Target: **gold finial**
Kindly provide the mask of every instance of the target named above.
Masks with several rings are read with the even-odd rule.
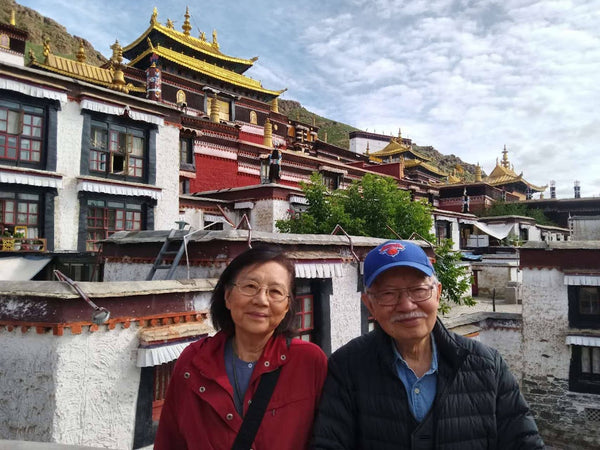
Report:
[[[402,137],[401,131],[401,128],[399,128],[398,131],[398,137],[400,141]]]
[[[46,64],[51,52],[50,41],[51,40],[47,37],[45,37],[43,43],[43,55],[45,59]]]
[[[76,56],[78,62],[83,63],[87,62],[86,61],[86,56],[83,39],[81,39],[80,42],[79,49]]]
[[[263,144],[268,147],[272,147],[272,125],[269,119],[267,118],[265,122],[264,129],[264,139]]]
[[[147,41],[149,48],[153,51],[154,51],[154,47],[149,37],[147,37]]]
[[[202,42],[206,42],[206,36],[205,32],[201,31],[200,34],[200,38]]]
[[[482,173],[480,165],[477,163],[475,171],[475,181],[477,182],[481,182],[482,180]]]
[[[113,70],[113,77],[110,85],[109,86],[110,88],[121,91],[128,92],[128,89],[124,78],[124,74],[122,70],[122,63],[123,59],[122,52],[122,48],[117,39],[114,44],[110,48],[113,50],[113,54],[110,60]]]
[[[278,104],[278,98],[276,97],[272,100],[271,105],[271,111],[275,113],[279,113]]]
[[[220,118],[219,107],[217,100],[217,96],[218,95],[214,94],[213,95],[210,107],[210,118],[211,122],[218,123],[220,122]]]
[[[167,28],[172,29],[174,29],[174,24],[172,20],[168,18],[166,24]]]
[[[189,7],[186,6],[186,12],[184,15],[185,19],[183,24],[182,27],[183,30],[185,35],[188,36],[190,35],[190,31],[192,27],[189,20],[190,16],[189,11]]]
[[[16,26],[16,21],[15,12],[14,8],[12,11],[11,9],[10,25],[15,26]]]
[[[508,158],[508,151],[506,147],[506,145],[504,145],[503,152],[502,166],[509,169],[510,165]]]
[[[219,49],[219,45],[217,39],[217,32],[215,28],[212,33],[212,46],[216,48],[217,50]]]
[[[158,12],[156,6],[155,8],[154,6],[153,11],[150,21],[150,24],[155,25],[157,22],[157,16]]]

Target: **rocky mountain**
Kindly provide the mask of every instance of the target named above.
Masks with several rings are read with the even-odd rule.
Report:
[[[42,48],[43,40],[47,37],[50,41],[52,52],[59,55],[75,59],[81,41],[83,41],[88,63],[95,65],[101,65],[107,61],[105,57],[99,52],[95,50],[91,44],[83,38],[69,34],[64,26],[61,25],[52,19],[43,16],[34,10],[21,5],[12,0],[0,0],[0,22],[5,23],[10,23],[11,11],[15,10],[15,20],[18,27],[25,30],[29,33],[29,41],[27,45],[26,56],[30,48],[34,50],[38,59],[43,59],[42,54]]]
[[[15,11],[16,26],[29,32],[29,41],[27,45],[26,55],[31,47],[38,59],[42,59],[42,45],[45,38],[49,38],[51,47],[53,53],[74,59],[82,40],[86,50],[87,62],[94,65],[102,65],[108,60],[99,52],[84,38],[72,35],[67,31],[65,27],[50,18],[43,16],[34,10],[21,5],[14,0],[0,0],[0,22],[9,24],[11,11]],[[319,129],[319,138],[324,140],[327,134],[327,142],[343,148],[349,148],[349,132],[359,130],[355,127],[328,118],[322,117],[309,111],[296,101],[286,100],[280,100],[279,105],[281,112],[291,118],[309,124],[315,124]],[[474,179],[475,165],[466,163],[454,155],[443,155],[431,146],[421,146],[415,145],[415,150],[433,159],[434,164],[450,174],[455,169],[468,180]]]

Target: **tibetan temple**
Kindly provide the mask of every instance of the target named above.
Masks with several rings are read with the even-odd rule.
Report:
[[[452,211],[477,213],[489,207],[497,200],[512,202],[532,199],[534,193],[541,193],[548,187],[534,185],[525,180],[522,173],[517,174],[508,158],[508,151],[504,145],[502,161],[497,160],[496,165],[488,177],[482,177],[481,168],[477,164],[475,182],[465,182],[454,175],[450,175],[446,184],[440,188],[439,208]]]
[[[320,139],[318,126],[288,117],[279,111],[278,101],[285,88],[270,89],[246,74],[258,60],[227,55],[219,44],[216,29],[208,38],[204,32],[191,35],[190,11],[186,9],[181,29],[175,29],[172,19],[161,22],[156,7],[150,15],[148,27],[132,42],[124,46],[115,40],[110,59],[100,66],[89,63],[83,41],[73,60],[55,53],[48,38],[36,53],[26,42],[29,36],[12,19],[10,24],[0,24],[0,227],[5,236],[24,235],[26,240],[41,240],[43,251],[53,254],[45,276],[49,276],[53,265],[65,268],[78,267],[77,279],[93,278],[99,242],[118,231],[173,229],[174,223],[187,223],[193,229],[229,229],[246,219],[254,230],[275,232],[275,221],[305,210],[307,202],[299,185],[317,171],[331,190],[344,187],[368,173],[391,176],[401,189],[410,191],[412,198],[427,201],[434,207],[435,220],[473,221],[459,215],[475,213],[498,199],[522,200],[546,188],[532,185],[514,172],[504,150],[504,158],[488,176],[469,183],[439,169],[428,157],[419,153],[411,139],[358,132],[350,135],[350,151]],[[7,238],[5,251],[11,251]]]

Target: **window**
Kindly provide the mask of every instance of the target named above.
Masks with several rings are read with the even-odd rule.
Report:
[[[577,392],[582,392],[600,394],[600,347],[572,345],[572,353],[569,380],[569,390]]]
[[[87,205],[86,249],[86,251],[98,251],[99,247],[98,241],[105,239],[117,231],[133,231],[142,229],[142,205],[116,201],[94,200],[88,200]]]
[[[193,170],[193,142],[191,138],[187,137],[180,137],[180,166],[181,168]]]
[[[12,235],[15,230],[15,226],[27,226],[27,238],[36,238],[40,237],[40,213],[41,209],[40,204],[41,199],[39,194],[0,192],[0,227],[4,228],[3,232],[7,232]]]
[[[333,173],[329,172],[323,172],[321,174],[323,182],[329,191],[333,191],[339,188],[340,182],[340,175],[338,174]]]
[[[452,235],[452,230],[451,226],[452,226],[451,222],[444,220],[437,220],[435,223],[436,227],[436,231],[437,245],[441,245],[443,240],[447,239],[451,239]]]
[[[171,378],[176,361],[171,361],[171,362],[162,364],[154,367],[154,386],[153,391],[152,414],[152,418],[153,422],[157,422],[159,420],[162,407],[164,403],[169,382]]]
[[[43,134],[45,115],[43,108],[31,106],[17,102],[0,100],[0,161],[20,165],[40,166],[42,162],[43,150]]]
[[[571,327],[600,329],[600,286],[568,286],[569,304],[569,324]]]
[[[314,329],[314,302],[313,295],[301,295],[296,297],[297,307],[296,320],[297,318],[297,329],[299,334],[299,338],[306,341],[313,341],[312,333]]]
[[[191,190],[190,181],[189,179],[185,178],[180,178],[179,185],[179,193],[182,194],[189,194]]]
[[[146,173],[147,148],[145,134],[143,130],[97,121],[91,121],[89,166],[90,174],[101,175],[111,175],[126,179],[133,179],[137,181],[145,177]]]
[[[219,110],[219,119],[225,121],[230,121],[230,102],[222,100],[223,99],[216,99]],[[215,100],[214,98],[209,96],[207,99],[207,114],[210,115],[212,102]]]

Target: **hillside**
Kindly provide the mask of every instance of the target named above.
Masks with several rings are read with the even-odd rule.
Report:
[[[298,101],[284,100],[280,100],[279,105],[280,111],[292,119],[297,120],[309,124],[313,124],[313,119],[316,126],[319,127],[319,138],[323,140],[326,132],[327,134],[327,142],[343,148],[349,148],[349,140],[348,133],[352,131],[358,131],[359,129],[346,124],[322,117],[307,110]],[[475,165],[463,162],[459,157],[452,155],[444,155],[431,146],[421,146],[413,144],[415,150],[424,155],[431,158],[436,166],[450,174],[455,167],[460,176],[464,176],[467,181],[474,181]]]
[[[101,53],[95,50],[91,44],[83,38],[69,34],[65,27],[53,20],[17,3],[13,0],[0,0],[0,22],[9,23],[11,11],[15,10],[17,26],[29,32],[29,40],[27,44],[26,55],[31,47],[39,60],[43,59],[42,52],[43,37],[50,38],[52,53],[74,59],[79,48],[79,44],[82,39],[86,50],[87,62],[94,65],[103,65],[107,60]],[[282,99],[279,103],[280,111],[292,119],[309,124],[315,123],[319,130],[319,138],[324,140],[327,133],[327,142],[343,148],[349,148],[349,141],[348,132],[359,130],[349,125],[317,115],[309,111],[296,101]],[[425,155],[432,158],[434,163],[444,171],[450,172],[457,167],[465,172],[465,179],[474,180],[475,166],[464,162],[454,155],[443,155],[431,146],[421,146],[415,145],[415,149]],[[107,43],[107,47],[112,43]]]
[[[29,51],[29,47],[33,49],[38,59],[43,59],[42,52],[43,37],[49,37],[52,53],[68,57],[74,58],[79,48],[79,43],[83,39],[88,63],[95,65],[100,65],[107,61],[105,57],[99,52],[95,50],[91,44],[83,38],[69,34],[64,26],[61,25],[52,19],[45,17],[33,10],[17,3],[13,0],[0,0],[0,22],[5,23],[10,23],[11,10],[15,11],[16,26],[29,32],[29,41],[27,45],[26,56]],[[107,42],[107,48],[111,44]]]

